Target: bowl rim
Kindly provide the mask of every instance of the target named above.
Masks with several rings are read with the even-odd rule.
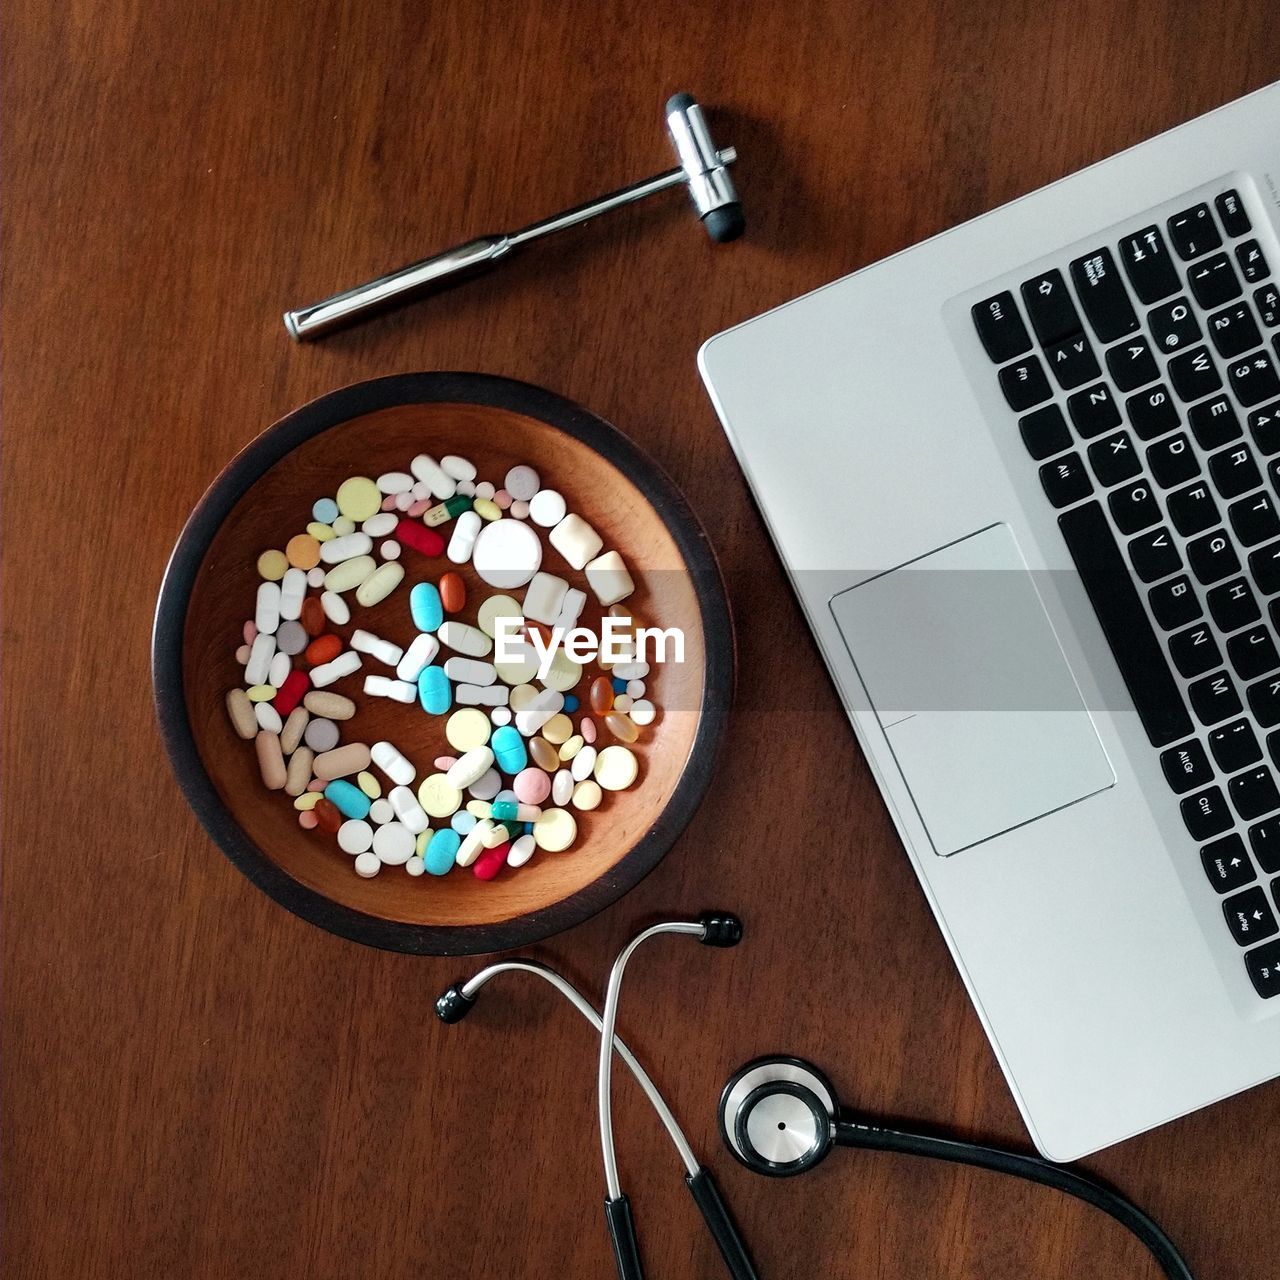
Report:
[[[198,820],[232,863],[273,900],[308,922],[347,939],[378,948],[414,954],[469,955],[519,948],[580,924],[627,894],[659,863],[692,818],[709,785],[728,721],[736,663],[735,639],[724,581],[708,535],[674,482],[653,459],[612,424],[574,402],[536,385],[484,372],[439,372],[397,374],[356,383],[319,396],[276,421],[234,456],[211,483],[185,522],[165,569],[154,615],[151,648],[153,698],[161,737],[176,778]],[[619,862],[577,892],[544,909],[498,922],[473,925],[425,925],[380,918],[334,901],[294,879],[264,853],[224,806],[199,755],[187,710],[183,678],[183,645],[187,611],[195,580],[213,538],[234,507],[263,474],[303,442],[359,416],[402,405],[456,402],[502,409],[534,418],[581,441],[621,470],[651,504],[674,540],[694,581],[704,635],[702,705],[689,755],[667,802],[651,826]]]

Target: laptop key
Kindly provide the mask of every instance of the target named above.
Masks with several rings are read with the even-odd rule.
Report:
[[[1237,246],[1235,251],[1238,264],[1245,280],[1249,283],[1257,283],[1263,280],[1270,272],[1265,256],[1257,240],[1252,239]]]
[[[1101,505],[1090,501],[1059,516],[1059,527],[1151,744],[1159,749],[1191,735],[1193,724],[1135,587],[1130,567],[1122,556]]]
[[[1240,542],[1247,548],[1280,536],[1280,517],[1277,513],[1274,499],[1264,491],[1234,503],[1227,509],[1232,528]]]
[[[1169,361],[1168,374],[1175,391],[1183,401],[1198,400],[1222,387],[1222,378],[1207,348],[1201,346],[1177,356]]]
[[[1181,297],[1153,309],[1147,317],[1158,349],[1167,354],[1183,350],[1201,338],[1202,332],[1195,313],[1186,297]]]
[[[1166,631],[1172,631],[1198,619],[1202,616],[1203,610],[1188,578],[1184,574],[1149,589],[1148,596],[1152,611],[1158,624]]]
[[[1220,671],[1195,682],[1189,686],[1188,695],[1194,715],[1208,728],[1240,714],[1243,709],[1238,693],[1233,682],[1227,672]]]
[[[1246,698],[1253,717],[1261,727],[1271,729],[1280,723],[1280,678],[1270,677],[1249,686],[1246,691]]]
[[[1216,351],[1224,359],[1233,359],[1261,344],[1262,338],[1259,328],[1247,303],[1241,302],[1228,307],[1208,317],[1207,324],[1209,335]]]
[[[1220,495],[1225,499],[1234,499],[1262,485],[1262,475],[1251,453],[1246,447],[1234,446],[1212,455],[1208,460],[1210,476]]]
[[[1107,497],[1112,516],[1121,532],[1126,535],[1132,535],[1157,524],[1161,518],[1161,511],[1149,485],[1140,481],[1113,492]],[[1280,534],[1280,524],[1276,531]]]
[[[1151,305],[1177,292],[1181,286],[1179,275],[1170,255],[1161,232],[1157,226],[1151,225],[1132,235],[1125,237],[1120,243],[1119,250],[1122,263],[1138,297],[1145,305]]]
[[[1234,773],[1262,760],[1262,752],[1252,725],[1247,719],[1241,719],[1214,729],[1208,736],[1209,745],[1214,761],[1223,773]]]
[[[1247,822],[1280,808],[1280,793],[1270,769],[1263,765],[1229,780],[1228,791],[1232,803],[1241,818]]]
[[[1133,570],[1144,583],[1151,583],[1176,572],[1182,567],[1181,557],[1167,528],[1162,527],[1130,540],[1128,547],[1128,553]]]
[[[1210,589],[1206,596],[1210,616],[1221,633],[1233,632],[1258,621],[1261,617],[1261,611],[1253,591],[1246,578],[1240,577]]]
[[[1188,419],[1195,438],[1203,449],[1212,450],[1238,439],[1243,432],[1233,404],[1227,396],[1220,394],[1192,406],[1188,412]]]
[[[1163,488],[1170,488],[1191,480],[1200,474],[1200,464],[1187,435],[1181,432],[1176,435],[1165,437],[1149,447],[1146,453],[1147,463],[1157,484]]]
[[[1251,435],[1259,451],[1267,455],[1280,453],[1280,401],[1252,411],[1247,418]]]
[[[1257,875],[1241,837],[1235,833],[1231,833],[1204,846],[1200,852],[1203,868],[1211,886],[1220,894],[1231,893],[1255,881]]]
[[[1029,351],[1033,345],[1011,292],[1005,291],[972,306],[971,312],[979,337],[990,359],[998,365]]]
[[[1259,351],[1252,356],[1229,365],[1228,374],[1233,391],[1244,406],[1249,408],[1280,395],[1280,377],[1277,373],[1275,362],[1267,352]]]
[[[1233,545],[1222,528],[1189,542],[1186,549],[1188,565],[1197,581],[1204,586],[1209,586],[1240,571],[1240,560]]]
[[[1258,624],[1228,639],[1227,645],[1228,658],[1238,677],[1247,682],[1280,669],[1280,653],[1266,625]]]
[[[1167,224],[1169,234],[1175,250],[1183,260],[1190,260],[1221,246],[1222,240],[1207,203],[1200,203],[1170,218]]]
[[[1236,189],[1230,189],[1216,196],[1214,203],[1223,226],[1229,236],[1236,237],[1246,234],[1251,230],[1251,222]]]
[[[1249,844],[1254,856],[1264,872],[1274,874],[1280,871],[1280,815],[1273,815],[1251,826],[1248,831]],[[1273,750],[1271,757],[1274,763],[1276,759],[1276,754]]]
[[[1007,365],[999,371],[999,381],[1007,402],[1015,412],[1022,412],[1050,399],[1052,394],[1043,366],[1037,356],[1031,355],[1013,364]]]
[[[1110,250],[1104,247],[1070,263],[1070,273],[1083,309],[1098,338],[1104,342],[1111,342],[1138,329],[1139,322]]]
[[[1019,428],[1024,444],[1032,458],[1039,461],[1071,448],[1072,436],[1059,405],[1050,403],[1019,419]]]
[[[1180,745],[1169,748],[1161,753],[1160,758],[1162,769],[1171,788],[1177,794],[1183,794],[1212,782],[1215,774],[1203,746],[1198,740],[1194,738]]]
[[[1227,253],[1215,253],[1188,270],[1188,285],[1196,301],[1202,309],[1208,310],[1221,306],[1240,297],[1243,292],[1243,287]]]
[[[1068,397],[1067,406],[1073,423],[1081,436],[1088,439],[1120,426],[1123,419],[1109,386],[1103,382],[1077,392]]]
[[[1248,558],[1249,571],[1260,591],[1269,596],[1280,591],[1280,543],[1273,543],[1251,553]]]
[[[1089,461],[1095,475],[1104,488],[1109,488],[1141,473],[1142,465],[1128,433],[1121,431],[1094,443],[1088,447]]]
[[[1161,384],[1127,399],[1125,405],[1128,420],[1140,438],[1150,440],[1179,427],[1181,423],[1178,411],[1167,388]]]
[[[1055,508],[1062,508],[1091,495],[1093,487],[1089,474],[1079,454],[1072,453],[1040,466],[1041,482],[1047,497]]]
[[[1158,367],[1147,338],[1143,335],[1135,336],[1106,350],[1105,358],[1109,374],[1121,392],[1129,392],[1156,380],[1159,376]]]
[[[1167,498],[1168,511],[1173,524],[1184,537],[1190,537],[1208,530],[1221,522],[1216,503],[1207,485],[1202,482],[1197,482],[1185,488],[1170,493]]]
[[[1081,333],[1045,346],[1045,358],[1056,379],[1063,390],[1071,390],[1100,376],[1100,368],[1095,354],[1086,336]]]
[[[1213,786],[1184,799],[1179,803],[1184,822],[1193,840],[1204,842],[1222,834],[1233,826],[1235,819],[1220,788]]]
[[[1034,331],[1041,345],[1046,347],[1071,335],[1081,333],[1083,327],[1060,270],[1053,269],[1021,284],[1021,293]]]
[[[1192,679],[1220,666],[1222,662],[1222,655],[1215,637],[1210,627],[1204,623],[1177,633],[1169,638],[1170,655],[1177,670],[1185,679]]]
[[[1266,327],[1275,327],[1280,325],[1280,289],[1274,284],[1269,284],[1259,289],[1253,295],[1254,303]]]
[[[1223,903],[1224,916],[1233,936],[1240,946],[1247,946],[1275,935],[1280,930],[1263,889],[1255,886],[1226,899]]]
[[[1280,942],[1269,942],[1245,953],[1246,969],[1257,994],[1265,1000],[1280,994]]]

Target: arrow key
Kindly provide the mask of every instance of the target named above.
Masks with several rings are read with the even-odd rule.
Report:
[[[1200,854],[1205,873],[1214,889],[1220,894],[1232,892],[1256,880],[1257,876],[1243,842],[1238,834],[1232,833],[1203,847]]]
[[[1224,900],[1222,905],[1225,919],[1237,943],[1242,946],[1248,946],[1279,933],[1280,928],[1262,887],[1253,887]]]

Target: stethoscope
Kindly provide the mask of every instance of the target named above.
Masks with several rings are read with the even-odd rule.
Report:
[[[793,1176],[815,1168],[836,1146],[898,1152],[980,1167],[1058,1189],[1109,1214],[1142,1242],[1170,1280],[1194,1280],[1188,1265],[1161,1227],[1128,1199],[1094,1179],[1038,1157],[955,1139],[873,1125],[843,1110],[828,1078],[805,1059],[768,1055],[749,1062],[731,1076],[721,1095],[718,1113],[720,1133],[735,1160],[757,1173],[774,1177]],[[706,912],[696,920],[662,922],[644,929],[628,943],[611,966],[600,1014],[569,981],[548,966],[531,960],[498,961],[445,991],[435,1003],[441,1021],[455,1024],[472,1008],[480,990],[501,973],[533,973],[555,987],[601,1035],[598,1069],[598,1113],[606,1185],[605,1216],[620,1280],[644,1280],[630,1201],[621,1188],[613,1133],[611,1103],[612,1063],[615,1052],[630,1070],[668,1132],[686,1169],[685,1181],[734,1280],[758,1280],[758,1274],[710,1172],[698,1160],[679,1125],[651,1078],[615,1031],[622,977],[632,955],[643,942],[660,934],[683,934],[710,946],[731,947],[742,939],[742,923],[729,912]]]

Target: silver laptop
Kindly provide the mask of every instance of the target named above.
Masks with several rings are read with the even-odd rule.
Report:
[[[1051,1160],[1072,1160],[1280,1074],[1280,83],[710,339],[699,354],[702,373],[888,806],[1036,1145]]]

